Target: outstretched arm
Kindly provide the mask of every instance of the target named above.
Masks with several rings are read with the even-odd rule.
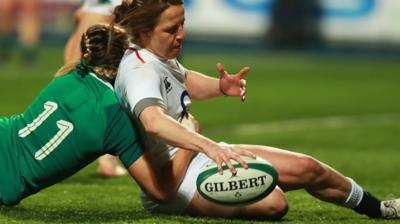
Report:
[[[187,80],[186,84],[190,95],[193,99],[202,100],[224,95],[229,96],[239,96],[242,101],[244,101],[246,96],[246,81],[242,78],[249,72],[250,68],[249,67],[245,67],[241,69],[238,73],[234,74],[230,74],[226,71],[221,63],[217,63],[217,69],[220,75],[219,79],[208,76],[195,71],[189,70],[187,72]]]
[[[156,168],[156,166],[152,165],[151,160],[146,154],[142,156],[131,165],[128,169],[129,173],[136,181],[140,186],[145,193],[154,200],[161,203],[165,203],[169,201],[174,197],[179,186],[183,178],[186,173],[187,168],[193,156],[193,152],[185,150],[179,150],[176,154],[174,158],[168,162],[161,168]]]
[[[218,166],[218,170],[222,173],[222,166],[224,162],[230,169],[233,174],[236,170],[230,160],[233,159],[240,163],[243,167],[247,168],[247,164],[245,162],[239,155],[255,157],[255,155],[248,151],[238,148],[233,148],[225,146],[221,146],[212,140],[183,126],[168,115],[165,112],[161,107],[152,105],[146,108],[140,114],[139,118],[146,132],[154,136],[163,140],[173,146],[197,152],[202,152],[215,161]]]

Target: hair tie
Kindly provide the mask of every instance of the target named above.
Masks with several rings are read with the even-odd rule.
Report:
[[[94,69],[92,68],[94,67],[89,66],[84,59],[81,59],[79,64],[76,65],[76,70],[78,74],[82,77],[83,77],[90,73],[90,72],[95,73]]]

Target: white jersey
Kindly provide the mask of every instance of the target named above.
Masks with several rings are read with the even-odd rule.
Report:
[[[173,156],[177,149],[147,135],[138,121],[139,114],[148,106],[157,105],[165,109],[167,114],[188,128],[194,130],[193,124],[185,117],[191,103],[185,83],[186,77],[186,69],[174,59],[170,60],[162,60],[150,52],[132,44],[125,54],[120,64],[118,74],[115,83],[115,91],[122,105],[128,110],[132,117],[137,123],[142,132],[139,136],[144,139],[145,148],[152,153],[152,160],[161,166]],[[197,153],[192,159],[174,198],[169,202],[165,204],[159,204],[155,202],[144,193],[141,194],[142,204],[147,211],[176,214],[183,213],[193,198],[196,192],[196,179],[201,169],[211,162],[211,159],[202,153]]]
[[[83,12],[100,14],[105,15],[112,15],[114,8],[122,3],[122,0],[85,0],[81,9]]]
[[[147,50],[135,45],[131,44],[124,56],[120,64],[118,74],[115,83],[115,91],[123,107],[127,109],[133,118],[137,121],[140,114],[144,109],[155,104],[165,109],[167,114],[179,122],[186,116],[191,102],[185,83],[186,77],[186,69],[175,59],[164,60],[156,56]],[[172,157],[177,152],[175,148],[151,137],[144,132],[139,122],[138,123],[141,130],[146,149],[151,151],[154,159],[161,165]]]

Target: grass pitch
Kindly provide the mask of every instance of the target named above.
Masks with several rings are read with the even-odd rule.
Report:
[[[398,152],[400,129],[400,65],[397,58],[383,58],[368,56],[323,55],[299,53],[274,53],[252,52],[239,54],[234,51],[220,54],[212,53],[184,53],[184,66],[210,74],[217,75],[215,64],[222,61],[228,71],[235,72],[245,65],[249,65],[252,70],[247,76],[248,90],[247,102],[241,103],[238,99],[224,98],[201,102],[193,102],[192,111],[202,123],[202,132],[216,141],[225,141],[231,143],[242,143],[263,144],[310,154],[356,180],[366,189],[384,199],[392,194],[400,196],[398,171],[400,167],[400,159]],[[95,174],[95,162],[72,177],[22,201],[20,205],[10,208],[0,208],[0,223],[214,223],[254,223],[255,221],[196,218],[184,216],[153,215],[143,211],[138,194],[139,188],[130,177],[102,178]],[[5,116],[20,113],[25,109],[62,63],[62,49],[43,49],[39,54],[40,61],[25,66],[17,61],[1,63],[0,80],[0,115]],[[290,209],[282,223],[392,223],[391,221],[371,220],[346,209],[319,201],[311,197],[303,191],[287,193]]]

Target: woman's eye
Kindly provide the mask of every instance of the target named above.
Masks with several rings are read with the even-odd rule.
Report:
[[[173,34],[177,32],[178,28],[179,27],[175,26],[173,27],[172,27],[168,29],[167,28],[167,32]]]

